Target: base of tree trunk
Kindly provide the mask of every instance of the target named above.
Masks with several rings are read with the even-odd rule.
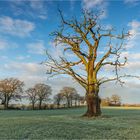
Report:
[[[87,111],[83,116],[84,117],[97,117],[101,116],[101,113],[92,113]]]
[[[82,116],[87,117],[96,117],[101,116],[101,107],[100,109],[101,99],[99,97],[87,96],[87,112]]]

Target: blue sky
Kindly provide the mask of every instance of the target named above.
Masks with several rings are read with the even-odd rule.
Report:
[[[101,23],[107,26],[112,26],[116,28],[116,32],[120,32],[124,28],[129,31],[134,35],[127,42],[127,49],[123,55],[128,56],[129,63],[126,69],[127,72],[135,75],[140,75],[140,49],[139,45],[140,35],[140,1],[136,0],[120,0],[116,1],[98,0],[92,0],[72,1],[74,0],[61,1],[21,0],[9,0],[4,1],[0,0],[0,61],[0,79],[8,77],[17,77],[20,79],[25,81],[26,87],[32,86],[34,84],[38,82],[44,82],[51,85],[53,88],[54,94],[58,92],[63,86],[68,85],[73,86],[80,92],[78,93],[84,94],[83,89],[79,85],[75,83],[69,78],[64,77],[60,79],[54,78],[49,81],[47,80],[46,69],[45,67],[38,64],[46,59],[45,54],[45,50],[47,49],[56,57],[62,53],[60,47],[53,51],[54,45],[51,38],[49,34],[53,31],[59,26],[60,22],[58,11],[57,12],[58,7],[62,10],[66,18],[72,17],[73,15],[79,18],[81,13],[81,9],[84,8],[91,10],[105,11],[101,18]],[[113,94],[119,94],[122,98],[122,102],[135,103],[140,103],[140,95],[139,91],[140,87],[140,81],[131,79],[127,80],[127,84],[122,88],[114,83],[110,83],[105,85],[101,88],[100,95],[101,97],[110,96]]]

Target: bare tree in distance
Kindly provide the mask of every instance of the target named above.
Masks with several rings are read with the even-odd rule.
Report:
[[[69,56],[63,56],[59,57],[59,60],[52,56],[47,52],[47,58],[48,60],[44,63],[50,68],[50,72],[51,76],[53,76],[61,74],[65,74],[71,76],[75,80],[85,89],[86,93],[87,110],[84,116],[92,117],[93,116],[101,116],[101,111],[100,106],[101,100],[98,93],[101,85],[107,82],[116,81],[122,85],[124,83],[121,78],[128,77],[138,77],[127,74],[120,74],[119,72],[120,68],[125,66],[127,62],[127,58],[121,55],[125,48],[124,44],[126,39],[130,36],[130,33],[123,30],[120,34],[116,34],[115,30],[112,28],[107,28],[99,24],[100,14],[98,14],[84,10],[80,19],[76,18],[69,19],[65,19],[61,11],[59,10],[60,15],[61,19],[61,25],[58,30],[54,31],[51,35],[53,36],[55,42],[60,48],[61,44],[64,48],[63,52],[71,52],[75,58],[73,61]],[[110,66],[110,73],[113,69],[114,74],[110,77],[104,72],[105,76],[100,75],[100,73],[104,68],[106,66]],[[84,72],[80,72],[76,70],[79,69],[82,64]],[[104,50],[103,53],[100,53],[100,50]]]
[[[80,101],[80,97],[81,97],[78,93],[74,93],[73,98],[75,106],[75,107],[78,106],[78,105]]]
[[[121,105],[121,97],[119,95],[115,94],[113,94],[110,99],[111,104],[117,105]]]
[[[3,106],[4,102],[4,96],[2,92],[0,92],[0,97],[1,103]],[[1,89],[0,88],[0,90],[1,90]]]
[[[9,109],[8,108],[9,103],[12,99],[15,100],[21,99],[21,95],[23,92],[23,90],[24,82],[21,81],[15,78],[6,78],[8,79],[1,80],[0,83],[0,92],[2,101],[4,105],[5,109]]]
[[[57,104],[57,108],[61,107],[60,106],[60,104],[63,99],[63,97],[61,93],[59,93],[55,95],[54,98],[54,103]]]
[[[51,87],[48,85],[40,83],[39,83],[34,86],[38,99],[39,104],[39,108],[40,110],[42,106],[42,102],[45,101],[49,100],[49,96],[51,95],[52,91]]]
[[[38,101],[37,94],[35,88],[30,88],[26,90],[27,96],[27,97],[31,103],[32,104],[32,108],[34,111],[35,107],[35,103]]]
[[[72,105],[73,95],[77,93],[76,89],[71,87],[64,87],[62,88],[64,89],[60,90],[60,94],[64,97],[62,98],[65,98],[67,103],[67,107],[71,107]]]

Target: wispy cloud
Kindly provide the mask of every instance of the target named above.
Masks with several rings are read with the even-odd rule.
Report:
[[[65,51],[64,53],[64,48],[66,48],[66,45],[62,44],[60,44],[56,46],[57,45],[53,42],[49,42],[48,46],[49,44],[49,48],[47,49],[48,53],[52,55],[56,60],[59,60],[59,57],[64,57],[68,59],[71,58],[76,59],[77,58],[75,54],[71,51]]]
[[[10,3],[11,8],[16,16],[22,15],[27,16],[34,18],[46,19],[47,17],[47,2],[43,0],[27,0],[29,1],[23,0],[12,0]]]
[[[29,87],[36,83],[41,82],[45,82],[47,79],[47,75],[45,75],[46,73],[46,66],[32,62],[17,62],[15,61],[13,62],[14,61],[3,64],[1,70],[0,68],[0,73],[4,72],[9,73],[9,77],[10,76],[12,75],[13,76],[19,78],[19,79],[24,81],[26,85],[26,87]],[[8,75],[6,76],[7,78],[8,76]]]
[[[130,28],[130,32],[131,36],[130,39],[129,39],[126,47],[129,48],[139,47],[140,33],[140,21],[134,20],[128,23],[128,27]]]
[[[7,40],[8,39],[5,39],[1,38],[0,41],[0,50],[5,50],[11,48],[17,48],[19,46],[17,44]]]
[[[85,4],[84,7],[88,9],[89,9],[93,8],[97,6],[101,6],[101,4],[102,4],[104,0],[83,0],[83,4]]]
[[[45,54],[45,46],[43,41],[36,41],[38,42],[28,44],[27,46],[28,50],[29,53],[36,54],[40,54],[41,55]]]
[[[4,40],[1,40],[0,38],[0,50],[2,50],[8,47],[8,43]]]
[[[18,55],[16,58],[16,60],[23,60],[31,58],[30,57],[30,55],[22,56],[24,55]]]
[[[4,17],[0,17],[0,33],[5,34],[6,34],[22,37],[29,36],[32,31],[33,31],[35,27],[34,23],[30,22],[26,20],[14,19],[10,17],[6,16],[2,16]]]
[[[107,10],[108,2],[103,0],[83,0],[82,5],[82,6],[84,9],[93,10],[97,10],[101,12],[103,11],[103,15],[102,13],[101,18],[105,18],[107,15]]]
[[[12,72],[16,72],[15,71],[19,73],[16,75],[20,74],[18,75],[22,74],[35,75],[40,75],[40,76],[45,74],[46,70],[46,67],[43,65],[31,62],[26,63],[28,62],[9,62],[9,64],[4,64],[4,65],[2,69],[6,71],[10,71],[9,70]]]
[[[124,0],[124,3],[127,5],[131,6],[135,6],[139,4],[140,4],[140,1],[138,0]]]

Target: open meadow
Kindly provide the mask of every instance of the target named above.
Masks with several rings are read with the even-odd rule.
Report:
[[[81,115],[85,112],[85,108],[74,108],[72,109],[62,109],[46,110],[24,111],[16,110],[18,111],[12,110],[6,110],[8,111],[1,110],[0,113],[0,139],[58,139],[87,139],[123,139],[140,139],[140,109],[129,108],[125,109],[123,108],[106,108],[102,109],[103,114],[102,117],[89,119],[81,117]]]

